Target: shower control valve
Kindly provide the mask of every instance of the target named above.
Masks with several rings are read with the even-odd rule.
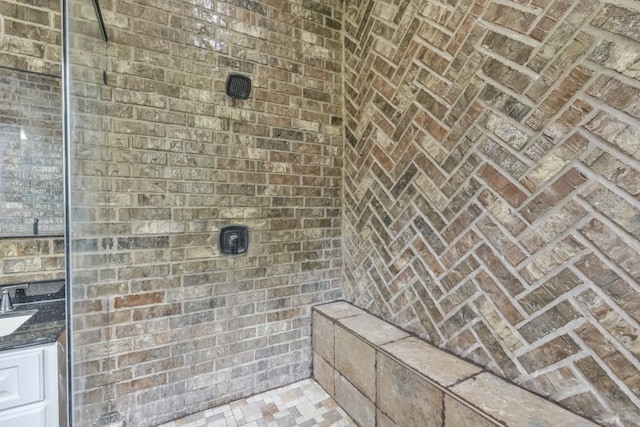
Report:
[[[246,226],[240,225],[228,225],[230,226],[225,226],[220,229],[218,239],[220,252],[224,254],[237,255],[246,252],[248,248],[248,230]]]

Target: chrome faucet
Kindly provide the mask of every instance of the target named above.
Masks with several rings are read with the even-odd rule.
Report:
[[[26,283],[24,284],[5,286],[2,289],[2,298],[0,302],[0,313],[5,313],[10,311],[14,309],[9,292],[14,289],[27,289],[29,285]]]

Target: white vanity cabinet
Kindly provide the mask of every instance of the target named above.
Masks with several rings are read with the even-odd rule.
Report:
[[[55,342],[50,344],[0,352],[0,427],[58,427],[59,423],[58,408],[58,382],[57,347]]]

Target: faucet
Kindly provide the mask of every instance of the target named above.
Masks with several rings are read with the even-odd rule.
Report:
[[[21,289],[27,289],[29,285],[28,283],[23,284],[6,286],[2,287],[2,298],[0,302],[0,313],[5,313],[13,310],[14,309],[9,292],[14,289],[16,290]]]

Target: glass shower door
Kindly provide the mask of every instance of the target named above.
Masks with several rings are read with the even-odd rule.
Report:
[[[69,395],[68,393],[69,424],[77,426],[109,425],[111,395],[108,395],[112,362],[109,350],[111,337],[109,307],[110,288],[116,285],[111,262],[114,241],[111,237],[112,204],[110,182],[104,179],[110,172],[110,151],[108,107],[111,95],[107,82],[107,45],[95,5],[89,0],[69,0],[63,3],[64,37],[65,136],[66,164],[65,182],[67,286],[68,291],[67,320]]]

